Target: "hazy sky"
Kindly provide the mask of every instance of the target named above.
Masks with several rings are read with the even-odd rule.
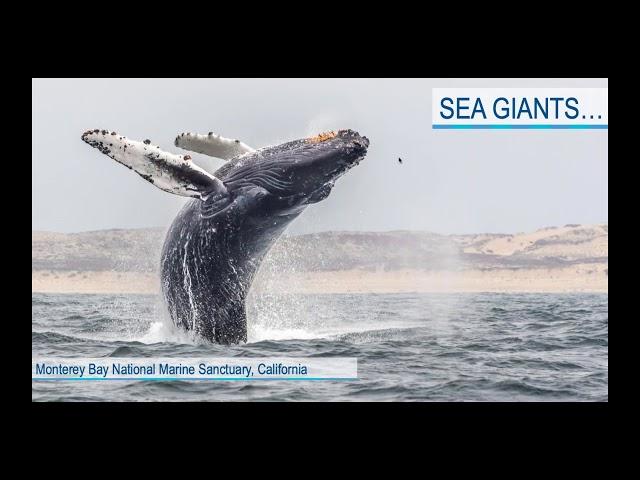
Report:
[[[81,142],[81,132],[91,128],[111,129],[137,140],[150,139],[164,150],[177,152],[172,142],[178,132],[217,133],[240,140],[256,148],[331,130],[351,128],[368,137],[371,143],[366,159],[338,181],[328,200],[312,206],[288,228],[290,233],[332,230],[427,230],[441,233],[516,232],[569,223],[599,223],[608,221],[608,132],[604,130],[445,131],[431,129],[431,87],[608,87],[607,79],[524,80],[518,79],[211,79],[33,79],[32,88],[32,229],[64,232],[168,225],[187,199],[158,190],[131,171]],[[209,162],[206,156],[191,154],[197,163]],[[210,165],[223,165],[217,160]]]

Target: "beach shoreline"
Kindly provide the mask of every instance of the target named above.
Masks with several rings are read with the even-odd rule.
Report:
[[[409,270],[389,271],[344,270],[338,271],[302,272],[278,276],[274,275],[257,278],[253,286],[254,292],[265,293],[337,294],[342,293],[426,293],[430,292],[453,293],[476,293],[483,292],[506,293],[571,293],[575,292],[594,293],[608,293],[608,277],[605,264],[579,264],[563,268],[477,270],[467,270],[458,272]],[[158,273],[102,271],[59,272],[33,270],[32,275],[32,293],[50,293],[63,294],[83,293],[106,294],[158,294],[160,290]]]

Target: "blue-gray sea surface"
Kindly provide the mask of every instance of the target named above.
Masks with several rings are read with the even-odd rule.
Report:
[[[334,356],[358,358],[358,381],[272,381],[268,382],[186,381],[108,381],[98,382],[32,381],[32,401],[472,401],[608,401],[608,294],[481,294],[351,294],[256,296],[249,304],[249,343],[235,346],[206,345],[174,329],[165,316],[160,298],[149,295],[70,295],[32,294],[32,357],[131,357]]]

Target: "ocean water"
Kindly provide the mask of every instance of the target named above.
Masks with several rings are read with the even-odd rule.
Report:
[[[112,382],[32,381],[32,401],[608,401],[608,294],[481,294],[355,294],[254,296],[248,304],[249,342],[235,347],[206,344],[176,329],[166,317],[160,297],[147,295],[68,295],[32,294],[32,356],[81,357],[141,357],[326,356],[358,357],[358,381],[284,381],[256,382],[194,381]]]

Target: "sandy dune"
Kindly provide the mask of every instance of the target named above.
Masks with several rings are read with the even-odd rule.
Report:
[[[477,241],[473,241],[462,249],[466,253],[476,253],[509,256],[519,254],[528,254],[541,258],[546,257],[581,258],[590,257],[594,258],[608,255],[608,225],[583,226],[577,225],[568,225],[560,228],[553,227],[541,229],[531,233],[524,233],[494,237],[481,235]]]

